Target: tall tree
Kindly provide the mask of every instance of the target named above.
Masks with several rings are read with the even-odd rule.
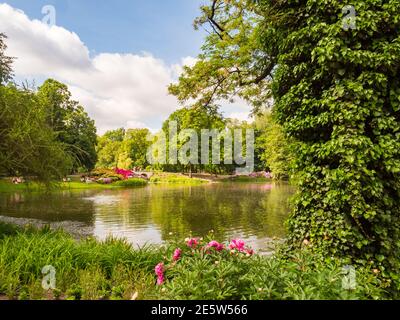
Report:
[[[96,128],[94,122],[77,102],[73,100],[67,86],[53,79],[47,79],[39,89],[37,94],[41,102],[47,110],[47,118],[49,124],[57,134],[57,139],[61,142],[68,146],[70,153],[74,155],[76,161],[75,168],[82,166],[89,170],[93,169],[97,160],[96,150],[95,149],[97,142]]]
[[[354,0],[350,9],[339,0],[291,0],[287,1],[265,0],[254,1],[236,0],[230,1],[212,0],[209,5],[202,8],[203,15],[195,21],[196,25],[210,25],[211,29],[195,67],[186,68],[178,84],[170,85],[170,91],[184,103],[194,99],[200,106],[237,93],[257,107],[268,104],[268,92],[273,94],[275,115],[287,134],[297,141],[295,168],[298,176],[299,190],[293,213],[289,221],[289,242],[294,246],[300,246],[306,239],[313,250],[327,256],[344,256],[355,262],[367,262],[374,266],[385,276],[398,280],[400,245],[400,66],[400,2],[396,0]],[[356,18],[348,17],[354,8]]]
[[[5,52],[7,48],[7,46],[5,42],[6,37],[4,33],[0,33],[0,85],[3,85],[12,79],[12,66],[13,58],[8,56],[7,56]]]
[[[118,167],[118,163],[121,151],[122,142],[124,141],[126,131],[122,128],[120,129],[108,131],[102,136],[98,138],[98,144],[96,149],[98,156],[98,161],[95,167],[102,168],[113,168]]]
[[[201,108],[194,106],[196,107],[189,107],[180,109],[172,113],[169,117],[163,124],[162,128],[166,135],[167,139],[167,155],[169,155],[169,147],[170,149],[169,141],[172,139],[177,139],[177,147],[179,151],[182,147],[191,138],[187,136],[186,140],[182,137],[178,138],[183,130],[190,129],[195,131],[199,147],[197,150],[197,154],[193,155],[194,163],[184,164],[179,162],[176,164],[169,164],[165,166],[165,169],[175,171],[189,171],[190,173],[194,170],[209,169],[215,169],[212,164],[206,165],[201,165],[201,150],[200,146],[201,138],[201,129],[214,129],[221,130],[225,128],[225,122],[222,116],[218,111],[218,108],[214,106],[209,106],[206,108]],[[176,122],[177,128],[176,137],[170,137],[169,127],[172,121]],[[167,156],[167,160],[169,163],[171,159]]]
[[[149,129],[127,129],[125,136],[121,146],[121,151],[118,163],[118,167],[127,168],[137,167],[146,168],[149,164],[146,158],[147,151],[150,145],[150,142],[146,140],[150,133]]]
[[[23,90],[18,88],[13,84],[4,85],[12,79],[12,58],[5,56],[6,45],[4,41],[6,37],[0,33],[0,174],[13,175],[25,175],[39,180],[45,182],[49,182],[56,177],[61,177],[67,172],[71,165],[71,159],[66,152],[63,144],[55,140],[55,136],[53,130],[48,125],[46,121],[46,114],[35,94],[28,90]]]

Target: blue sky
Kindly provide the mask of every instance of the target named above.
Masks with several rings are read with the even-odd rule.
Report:
[[[30,18],[42,19],[42,7],[46,5],[52,5],[56,8],[57,16],[57,25],[61,26],[78,34],[82,41],[87,45],[91,52],[132,53],[149,52],[169,63],[177,63],[181,57],[198,55],[204,35],[204,30],[195,31],[192,26],[193,19],[199,15],[199,6],[205,1],[197,0],[115,0],[111,1],[101,0],[10,0],[5,2],[16,8],[23,10]]]
[[[178,79],[184,65],[194,64],[206,34],[204,30],[195,31],[192,26],[193,21],[200,13],[199,7],[208,0],[117,0],[111,1],[79,0],[10,0],[5,2],[0,2],[0,31],[7,35],[8,55],[18,58],[14,61],[15,78],[18,82],[27,79],[39,85],[47,78],[53,78],[67,84],[74,99],[80,102],[95,121],[100,135],[107,130],[123,127],[127,128],[146,127],[153,131],[160,129],[163,121],[180,106],[176,98],[168,94],[168,85]],[[225,116],[245,120],[248,116],[250,108],[241,100],[233,104],[222,102],[222,110]],[[55,6],[56,14],[56,25],[52,26],[43,22],[42,8],[49,5]]]

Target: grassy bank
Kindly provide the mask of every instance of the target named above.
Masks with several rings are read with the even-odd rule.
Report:
[[[342,288],[342,264],[338,261],[320,262],[306,252],[297,252],[290,256],[275,256],[267,258],[235,250],[224,249],[220,251],[206,246],[210,239],[196,240],[197,244],[190,247],[182,239],[162,247],[151,247],[135,249],[125,241],[112,239],[102,242],[91,239],[77,242],[62,231],[19,229],[13,226],[0,223],[0,295],[13,299],[129,299],[134,295],[138,299],[376,299],[384,297],[384,291],[381,287],[381,283],[371,271],[366,269],[357,270],[357,285],[354,290],[347,290]],[[46,291],[42,287],[42,268],[47,265],[54,266],[56,273],[56,290]],[[155,265],[163,263],[158,271],[163,273],[163,285],[156,285]],[[175,249],[179,247],[182,249],[177,256]]]
[[[13,184],[8,180],[0,179],[0,192],[4,193],[11,192],[36,192],[50,190],[94,190],[103,190],[119,188],[128,188],[144,186],[150,183],[154,184],[197,185],[210,182],[204,179],[192,178],[182,175],[162,173],[164,174],[157,174],[153,176],[148,180],[137,178],[135,178],[114,182],[110,184],[92,183],[83,183],[79,181],[63,182],[52,182],[50,186],[46,186],[37,182],[33,182],[18,184]]]
[[[143,179],[130,179],[128,180],[119,181],[111,184],[89,183],[84,183],[75,181],[67,182],[53,182],[50,186],[46,186],[42,184],[36,182],[24,183],[17,185],[5,180],[0,180],[0,192],[6,193],[7,192],[36,192],[50,190],[90,190],[94,189],[98,190],[102,190],[118,188],[125,188],[142,186],[147,185],[147,181]]]
[[[257,177],[239,176],[234,176],[236,177],[231,177],[225,178],[218,180],[221,182],[233,182],[252,183],[266,183],[271,182],[274,180],[261,177]]]
[[[177,174],[163,173],[159,173],[161,174],[156,174],[151,177],[150,179],[150,183],[161,184],[188,184],[195,185],[205,183],[209,183],[209,181],[204,179],[195,178],[191,178],[187,176]]]

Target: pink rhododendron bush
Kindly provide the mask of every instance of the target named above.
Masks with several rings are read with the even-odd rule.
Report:
[[[191,237],[169,243],[164,252],[163,257],[154,268],[154,285],[158,299],[367,299],[377,297],[382,293],[382,285],[372,271],[363,269],[358,271],[359,283],[356,288],[348,289],[342,287],[343,271],[343,266],[340,261],[334,260],[327,262],[320,260],[308,253],[307,249],[289,255],[278,252],[270,256],[262,256],[256,253],[242,239],[234,239],[224,243],[216,241],[211,234],[205,238]]]

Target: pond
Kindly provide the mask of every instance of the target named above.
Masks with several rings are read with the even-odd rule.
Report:
[[[175,237],[187,238],[191,232],[195,236],[203,236],[214,229],[215,238],[222,241],[237,237],[244,239],[256,249],[264,248],[269,239],[276,237],[281,238],[285,236],[284,222],[289,213],[289,199],[295,190],[287,184],[251,183],[214,183],[196,186],[150,185],[142,188],[102,190],[76,190],[55,192],[50,194],[26,193],[0,194],[0,215],[19,218],[39,219],[48,222],[75,221],[90,227],[91,233],[100,239],[104,239],[109,235],[126,238],[135,245],[156,244]]]

